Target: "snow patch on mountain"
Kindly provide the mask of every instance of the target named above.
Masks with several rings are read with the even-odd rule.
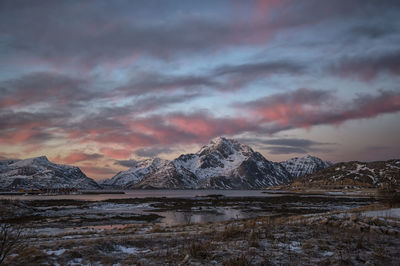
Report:
[[[316,172],[310,175],[307,175],[297,179],[295,181],[292,185],[298,187],[303,186],[312,187],[310,186],[319,187],[370,187],[393,186],[400,186],[400,165],[399,167],[400,160],[396,160],[370,162],[361,162],[355,161],[338,163],[322,170]]]
[[[148,164],[143,168],[133,167],[127,171],[121,172],[111,179],[107,184],[118,184],[130,188],[187,188],[192,189],[196,188],[241,189],[262,188],[268,186],[281,184],[289,181],[292,177],[280,164],[268,161],[260,153],[253,151],[249,146],[244,145],[233,139],[228,139],[221,136],[210,141],[210,143],[202,147],[198,152],[190,154],[183,154],[177,158],[171,161],[165,161],[153,167]],[[128,182],[117,181],[122,179],[130,181]]]
[[[319,158],[309,155],[300,158],[296,157],[280,163],[294,178],[302,176],[307,174],[311,174],[319,170],[321,170],[328,167],[332,165],[332,163],[328,161],[324,161]]]
[[[137,161],[133,167],[126,171],[121,171],[111,179],[103,181],[102,185],[106,186],[110,186],[118,188],[123,188],[128,186],[133,185],[141,181],[145,177],[154,172],[159,168],[167,164],[169,161],[158,158],[148,159]]]
[[[55,188],[67,188],[90,189],[97,189],[101,187],[93,180],[89,178],[77,167],[65,165],[55,164],[49,161],[46,156],[41,156],[22,160],[4,160],[0,161],[0,189],[8,190],[13,189],[32,189]]]

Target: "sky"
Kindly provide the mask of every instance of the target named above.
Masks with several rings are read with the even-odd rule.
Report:
[[[128,169],[133,161],[156,156],[170,160],[184,153],[195,152],[213,138],[220,136],[234,138],[260,152],[269,160],[280,161],[309,154],[334,162],[356,160],[363,161],[384,160],[400,157],[400,1],[346,0],[325,1],[317,0],[266,0],[138,1],[104,0],[88,1],[0,0],[0,158],[27,158],[45,155],[53,162],[79,166],[88,176],[97,179],[110,178],[119,171]]]

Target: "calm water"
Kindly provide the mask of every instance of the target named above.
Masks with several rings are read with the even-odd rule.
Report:
[[[294,213],[299,209],[307,209],[306,213],[315,213],[320,211],[341,210],[357,207],[367,204],[374,203],[373,199],[359,200],[358,202],[357,198],[361,199],[363,197],[340,195],[296,195],[296,200],[290,200],[291,197],[283,197],[289,194],[277,194],[272,191],[270,193],[260,190],[126,190],[124,194],[103,194],[65,195],[50,196],[40,195],[0,195],[0,199],[38,200],[67,199],[88,201],[87,208],[81,208],[78,206],[65,206],[55,209],[53,205],[40,207],[42,210],[41,214],[48,218],[69,217],[81,218],[96,216],[100,213],[104,216],[104,224],[100,225],[88,225],[83,227],[102,229],[102,226],[120,227],[136,221],[127,221],[122,224],[120,219],[114,217],[123,216],[129,214],[148,214],[153,213],[163,216],[158,222],[170,225],[222,221],[247,218],[261,216],[270,216]],[[184,210],[163,210],[155,209],[150,204],[159,200],[149,200],[149,202],[132,203],[104,202],[94,202],[110,199],[139,198],[192,198],[205,196],[209,195],[222,195],[226,197],[253,197],[272,198],[261,205],[246,203],[247,201],[239,201],[233,205],[227,205],[211,206],[207,205],[194,207]],[[54,227],[65,230],[65,225],[53,224],[49,224],[49,228]],[[282,201],[273,201],[273,197],[281,197]],[[337,201],[336,198],[347,198],[343,201]],[[270,201],[276,202],[270,204],[273,208],[267,208]],[[311,201],[308,199],[316,197],[316,199]],[[286,207],[281,209],[283,203]]]
[[[214,194],[223,195],[229,197],[271,197],[282,196],[282,194],[262,193],[262,190],[124,190],[125,194],[103,194],[93,195],[91,194],[87,195],[83,194],[79,195],[58,195],[54,196],[38,195],[0,195],[0,199],[8,199],[31,200],[65,199],[81,200],[90,201],[98,201],[110,199],[133,198],[147,198],[152,197],[159,198],[163,197],[172,198],[189,198],[205,196]]]

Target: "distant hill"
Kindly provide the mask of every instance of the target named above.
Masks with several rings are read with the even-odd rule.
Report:
[[[28,189],[44,189],[65,188],[88,189],[97,189],[101,188],[94,180],[89,178],[77,167],[72,166],[55,164],[50,161],[44,156],[21,160],[4,160],[0,161],[0,189],[3,190]]]
[[[312,174],[303,176],[296,179],[291,183],[290,188],[334,188],[365,187],[376,188],[389,185],[400,187],[400,159],[395,160],[368,162],[361,162],[355,161],[338,163],[322,170],[320,170]]]
[[[316,171],[324,169],[332,165],[332,163],[328,161],[324,161],[319,158],[309,155],[307,155],[307,156],[299,158],[297,157],[281,162],[281,165],[295,178],[316,172]]]

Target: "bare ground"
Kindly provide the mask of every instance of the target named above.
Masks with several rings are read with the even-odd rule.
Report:
[[[177,226],[163,226],[159,224],[137,224],[118,229],[106,230],[82,234],[82,232],[54,235],[34,235],[26,236],[26,245],[8,259],[7,264],[12,265],[166,265],[323,265],[400,265],[400,222],[397,218],[381,217],[366,217],[360,214],[367,209],[379,209],[383,206],[375,205],[350,212],[336,211],[324,214],[291,216],[271,219],[266,217],[215,223],[197,224],[185,224]]]

